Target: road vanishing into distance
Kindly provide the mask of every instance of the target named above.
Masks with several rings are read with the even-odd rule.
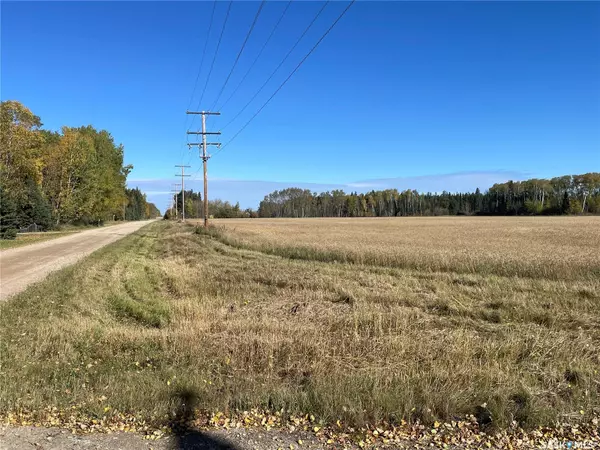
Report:
[[[131,222],[79,232],[66,236],[22,247],[0,251],[0,301],[5,300],[11,296],[20,292],[32,283],[43,280],[49,273],[74,263],[98,249],[116,241],[136,231],[155,220]]]

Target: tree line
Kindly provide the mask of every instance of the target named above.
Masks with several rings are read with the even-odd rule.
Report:
[[[204,217],[204,206],[200,192],[195,192],[192,190],[185,190],[185,196],[181,190],[173,196],[173,206],[166,211],[164,217],[166,219],[174,219],[182,216],[183,206],[183,198],[185,197],[185,218],[200,218]],[[209,215],[213,218],[243,218],[258,217],[257,212],[249,208],[242,210],[238,202],[234,205],[228,201],[224,201],[219,199],[209,200],[208,205]]]
[[[342,190],[336,190],[320,193],[298,188],[290,188],[274,192],[266,196],[260,203],[258,211],[259,217],[371,217],[461,215],[543,215],[588,214],[600,214],[600,173],[588,173],[580,175],[570,175],[547,179],[531,179],[524,181],[511,181],[495,184],[485,192],[480,191],[461,193],[420,193],[415,190],[407,190],[400,192],[396,189],[347,194]]]
[[[63,126],[60,131],[43,130],[41,119],[18,101],[3,101],[0,105],[0,237],[13,238],[17,229],[35,223],[45,231],[67,223],[80,224],[100,224],[107,220],[138,220],[159,215],[157,208],[146,200],[145,195],[136,189],[126,189],[126,179],[133,166],[123,164],[124,147],[115,143],[110,133],[104,130],[99,131],[91,126],[73,127]]]
[[[147,201],[145,194],[137,188],[125,190],[126,202],[124,213],[124,220],[141,220],[160,217],[161,214],[157,207],[152,203]]]

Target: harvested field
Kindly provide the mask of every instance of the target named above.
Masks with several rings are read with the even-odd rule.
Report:
[[[232,412],[256,408],[290,415],[312,414],[319,422],[357,425],[419,421],[426,423],[451,420],[471,414],[502,429],[515,421],[526,427],[592,421],[600,409],[600,218],[489,218],[241,220],[215,221],[217,226],[207,231],[169,222],[155,223],[90,256],[79,265],[54,274],[0,307],[0,414],[23,410],[43,414],[46,408],[73,409],[99,419],[117,411],[150,421],[166,422],[180,390],[195,392],[202,412]]]
[[[600,277],[600,216],[584,217],[443,217],[311,219],[216,220],[212,223],[226,225],[229,230],[234,231],[237,242],[249,247],[280,254],[299,257],[303,251],[311,253],[306,257],[322,260],[450,272],[524,276],[535,278],[574,278]]]

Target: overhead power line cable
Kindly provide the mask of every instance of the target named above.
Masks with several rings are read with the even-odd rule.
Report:
[[[278,28],[293,0],[289,0],[278,20],[267,38],[257,55],[240,81],[229,96],[225,101],[217,110],[222,110],[228,103],[231,99],[237,92],[252,70],[256,64],[265,49]]]
[[[329,2],[329,0],[327,0],[323,5],[316,15],[297,40],[292,47],[288,52],[283,59],[263,84],[258,90],[244,106],[226,125],[222,127],[222,130],[226,128],[237,119],[256,98],[259,95],[269,82],[282,66],[294,50],[316,21],[323,11]]]
[[[239,51],[231,69],[222,86],[213,104],[213,105],[208,109],[212,111],[216,105],[220,98],[232,75],[237,65],[239,60],[250,37],[254,29],[258,19],[265,4],[267,0],[262,0],[256,13],[250,28],[248,31],[246,36]]]
[[[218,43],[215,52],[210,68],[203,90],[200,100],[196,109],[200,111],[200,106],[204,97],[215,63],[226,26],[229,17],[232,4],[234,0],[230,0],[223,25],[221,31]]]
[[[192,104],[201,72],[204,64],[207,47],[208,42],[213,23],[216,8],[217,0],[214,0],[208,29],[206,35],[205,41],[199,68],[195,81],[192,93],[190,100],[188,104],[187,110],[189,110]]]
[[[316,49],[319,45],[346,13],[355,2],[357,0],[352,0],[347,6],[311,49],[303,58],[294,69],[260,108],[229,141],[222,146],[215,154],[216,155],[229,145],[262,111],[270,102],[289,80]]]
[[[214,0],[208,29],[205,40],[202,54],[199,67],[196,78],[194,83],[192,93],[188,105],[187,109],[189,110],[192,104],[201,72],[204,64],[207,47],[208,42],[214,19],[214,16],[216,8],[217,0]],[[183,161],[183,153],[182,151],[183,147],[183,143],[180,149],[180,157]],[[187,129],[188,118],[186,115],[185,122],[185,128]],[[192,124],[194,118],[196,117],[192,115]]]

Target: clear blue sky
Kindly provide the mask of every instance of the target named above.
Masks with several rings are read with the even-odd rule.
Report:
[[[293,185],[319,190],[340,187],[351,190],[391,187],[431,190],[484,189],[508,178],[545,177],[600,170],[600,2],[363,2],[358,1],[276,97],[235,141],[210,161],[211,195],[253,206],[272,189]],[[130,185],[139,185],[163,210],[177,164],[189,162],[195,174],[201,162],[183,146],[188,118],[184,114],[192,96],[213,2],[1,2],[1,99],[18,99],[40,116],[48,129],[89,124],[109,130],[126,149],[126,163],[134,164]],[[321,2],[294,1],[254,70],[211,127],[221,129],[259,88],[321,7]],[[201,108],[210,108],[229,71],[260,3],[235,1]],[[319,19],[261,95],[236,122],[223,129],[222,142],[227,142],[278,86],[348,3],[330,2]],[[220,102],[227,98],[250,65],[287,3],[267,2]],[[229,2],[218,2],[206,57],[192,103],[197,107]],[[189,182],[197,191],[201,182]]]

